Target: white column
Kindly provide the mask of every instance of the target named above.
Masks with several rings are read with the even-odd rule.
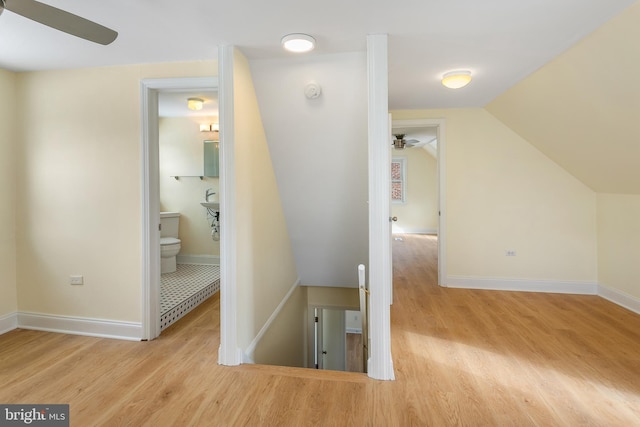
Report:
[[[235,221],[236,213],[235,193],[236,195],[234,136],[234,94],[233,87],[234,83],[233,74],[234,46],[219,46],[218,50],[219,94],[220,175],[219,179],[220,195],[220,209],[222,217],[220,224],[220,332],[219,364],[233,366],[241,364],[242,360],[242,353],[237,344],[237,332],[236,245]]]
[[[371,345],[369,350],[368,373],[369,377],[382,380],[395,380],[391,354],[390,315],[392,269],[391,258],[391,235],[389,222],[390,212],[390,137],[388,103],[388,82],[387,35],[368,35],[367,41],[368,87],[369,183],[369,278],[370,300],[370,329]]]

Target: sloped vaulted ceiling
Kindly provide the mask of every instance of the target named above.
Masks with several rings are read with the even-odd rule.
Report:
[[[596,192],[611,193],[640,194],[640,2],[638,2],[570,49],[489,103],[485,108],[492,114]]]

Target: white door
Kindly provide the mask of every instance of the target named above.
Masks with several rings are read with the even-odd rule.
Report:
[[[345,310],[322,309],[322,369],[342,371],[346,371],[346,333]]]

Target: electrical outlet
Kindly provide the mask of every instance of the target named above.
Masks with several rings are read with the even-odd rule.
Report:
[[[505,256],[516,256],[516,251],[514,250],[505,250]]]
[[[83,285],[83,276],[81,275],[71,275],[70,278],[70,284],[73,285]]]

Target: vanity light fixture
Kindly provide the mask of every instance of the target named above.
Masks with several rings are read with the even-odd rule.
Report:
[[[472,78],[471,71],[465,70],[458,70],[445,73],[442,77],[441,81],[444,86],[448,88],[455,89],[461,88],[469,84]]]
[[[200,127],[200,131],[203,132],[218,132],[219,130],[219,126],[217,123],[213,123],[211,124],[201,124]]]
[[[306,34],[298,33],[293,33],[284,36],[281,40],[282,47],[289,51],[297,53],[302,53],[310,51],[314,49],[315,45],[315,39],[311,36]]]
[[[187,105],[190,110],[197,111],[202,110],[204,102],[204,100],[200,98],[188,98],[187,101]]]

